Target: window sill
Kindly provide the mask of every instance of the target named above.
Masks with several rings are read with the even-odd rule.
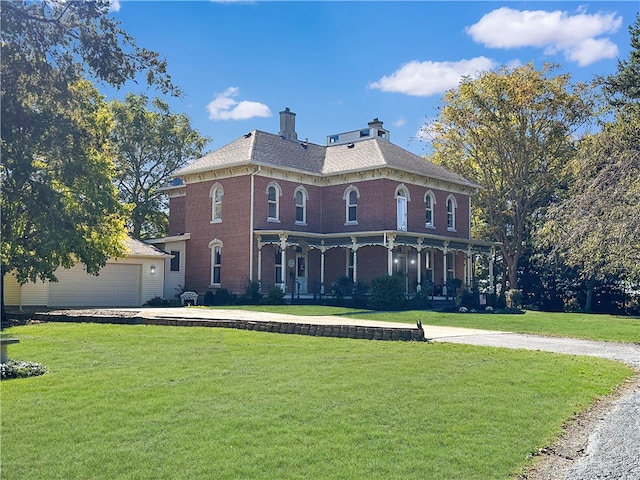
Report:
[[[434,225],[430,224],[426,224],[425,227],[425,228],[429,229],[434,230],[437,228]]]
[[[272,223],[280,223],[282,222],[278,219],[274,218],[269,218],[268,217],[267,222]]]
[[[354,225],[358,225],[358,222],[356,221],[348,221],[344,223],[345,226]]]
[[[452,232],[456,232],[458,231],[454,228],[449,227],[448,226],[447,231]]]
[[[221,218],[219,219],[215,219],[210,221],[210,224],[215,224],[222,223],[222,219]]]
[[[297,221],[296,220],[295,225],[302,226],[307,226],[307,223],[305,222]]]
[[[221,284],[219,283],[213,283],[215,284],[210,284],[208,288],[220,288],[221,286]]]

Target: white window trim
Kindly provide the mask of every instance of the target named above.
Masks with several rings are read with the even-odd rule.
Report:
[[[455,196],[449,195],[446,202],[447,214],[447,230],[453,232],[457,231],[456,228],[456,220],[457,202]],[[449,219],[451,215],[452,219],[451,225],[449,225]],[[449,204],[451,203],[452,209],[449,213]]]
[[[358,215],[357,210],[358,212],[358,204],[357,201],[355,205],[356,213],[356,220],[349,220],[349,209],[350,205],[349,200],[350,194],[352,191],[356,193],[356,198],[359,199],[360,195],[359,191],[357,187],[353,185],[349,185],[345,190],[343,196],[345,203],[345,221],[344,225],[358,225],[358,221],[357,219]]]
[[[211,188],[209,195],[211,199],[211,219],[210,223],[214,224],[215,223],[222,223],[222,206],[224,194],[224,189],[220,183],[215,183]],[[216,204],[216,200],[215,195],[218,190],[221,192],[220,202],[220,216],[218,217],[215,216]]]
[[[302,196],[302,200],[303,220],[301,221],[295,220],[295,225],[307,225],[307,204],[309,196],[308,197],[308,192],[304,186],[299,186],[295,189],[293,197],[296,210],[296,218],[297,216],[297,209],[299,205],[297,204],[296,197],[298,192],[301,192]]]
[[[431,229],[435,229],[435,211],[436,199],[435,195],[432,190],[428,190],[425,194],[424,198],[425,204],[425,228]],[[430,198],[431,202],[431,223],[426,222],[426,206],[427,198]]]
[[[280,223],[279,209],[280,205],[280,198],[282,195],[282,190],[279,184],[275,181],[270,181],[266,188],[267,200],[267,221],[269,222]],[[276,191],[276,197],[275,202],[276,208],[276,217],[269,217],[269,207],[270,203],[269,196],[269,190],[272,186]]]
[[[396,199],[396,216],[397,230],[402,231],[408,231],[408,204],[410,200],[410,194],[408,188],[403,184],[396,186],[394,198]],[[403,217],[402,220],[399,215],[400,201],[399,202],[400,197],[404,199],[404,210],[401,212]]]
[[[207,244],[211,251],[210,264],[210,286],[216,287],[220,287],[221,283],[214,283],[214,270],[217,265],[221,270],[222,262],[219,264],[215,264],[215,251],[216,247],[219,247],[221,252],[223,246],[223,242],[217,238],[216,238]],[[220,252],[221,257],[223,256]]]

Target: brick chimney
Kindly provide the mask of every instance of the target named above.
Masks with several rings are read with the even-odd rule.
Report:
[[[279,136],[287,140],[297,141],[297,134],[295,130],[295,118],[296,114],[290,111],[289,107],[286,107],[284,111],[280,112],[280,129]]]

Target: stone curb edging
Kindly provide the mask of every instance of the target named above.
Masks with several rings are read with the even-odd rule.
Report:
[[[244,320],[240,319],[180,319],[163,317],[151,318],[146,318],[138,316],[125,317],[107,316],[89,316],[85,315],[77,316],[36,313],[31,316],[35,320],[50,322],[104,323],[115,324],[129,324],[133,325],[144,324],[149,325],[228,328],[285,334],[292,334],[344,338],[390,341],[425,341],[424,329],[418,328],[391,328],[368,326],[340,325],[339,324],[331,325],[308,323]]]

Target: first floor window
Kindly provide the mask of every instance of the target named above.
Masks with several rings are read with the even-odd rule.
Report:
[[[221,255],[222,245],[214,245],[212,248],[212,285],[219,285],[221,282]]]
[[[425,260],[426,276],[426,280],[433,282],[434,280],[433,257],[433,251],[431,250],[426,250],[425,253]]]
[[[347,277],[352,281],[354,281],[355,277],[355,253],[352,249],[348,249],[347,252]]]
[[[447,282],[448,282],[455,278],[455,254],[451,252],[450,252],[446,254],[447,268]]]
[[[173,257],[170,262],[170,271],[180,271],[180,251],[173,251],[172,249],[171,254]]]

